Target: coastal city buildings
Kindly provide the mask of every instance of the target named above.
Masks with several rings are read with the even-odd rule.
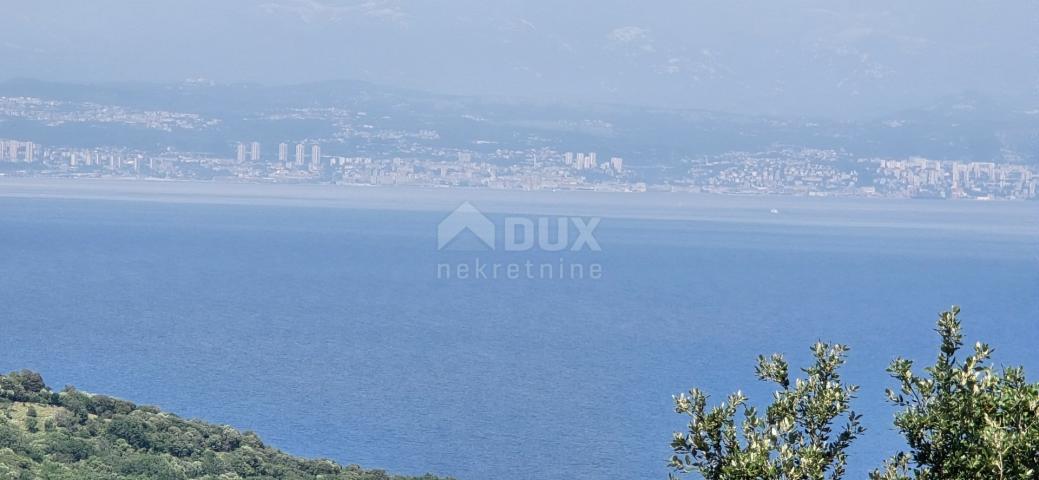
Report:
[[[835,151],[806,149],[785,149],[754,154],[734,153],[693,161],[684,179],[672,183],[685,189],[713,193],[750,194],[786,194],[820,196],[876,196],[910,198],[936,198],[1023,199],[1036,198],[1036,188],[1039,181],[1035,167],[1016,164],[946,160],[934,160],[916,157],[906,159],[850,158]]]
[[[21,139],[0,139],[0,175],[79,176],[214,180],[254,182],[283,182],[481,188],[526,190],[679,191],[724,194],[756,194],[822,196],[862,196],[914,198],[1037,199],[1039,172],[1034,165],[920,158],[856,158],[840,151],[787,147],[761,152],[734,152],[686,160],[662,174],[656,166],[629,166],[622,157],[613,155],[600,162],[598,152],[559,151],[549,148],[481,152],[448,148],[427,152],[400,151],[397,155],[382,157],[365,154],[326,153],[320,143],[296,141],[294,161],[289,162],[289,142],[279,143],[277,162],[263,160],[260,141],[236,142],[232,159],[210,154],[167,150],[151,152],[119,147],[89,148],[47,146]]]

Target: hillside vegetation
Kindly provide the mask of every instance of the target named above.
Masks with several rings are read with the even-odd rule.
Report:
[[[393,476],[379,470],[365,470],[357,466],[342,466],[327,460],[311,460],[294,457],[266,445],[255,434],[195,420],[186,420],[160,410],[101,395],[91,395],[69,387],[60,392],[53,392],[36,372],[22,371],[0,376],[0,479],[35,480],[87,480],[276,479],[407,480],[414,477]],[[426,475],[420,480],[436,480],[432,475]]]

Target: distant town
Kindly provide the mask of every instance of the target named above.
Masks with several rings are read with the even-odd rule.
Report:
[[[662,173],[651,167],[632,168],[623,158],[592,152],[557,151],[551,148],[481,152],[447,149],[389,157],[328,155],[317,142],[282,142],[271,146],[247,140],[230,144],[226,155],[172,151],[150,152],[118,147],[82,148],[51,146],[20,139],[0,139],[0,176],[114,177],[270,183],[310,183],[375,186],[465,187],[513,190],[577,190],[623,192],[670,191],[749,195],[754,194],[814,196],[839,196],[947,199],[951,198],[1024,200],[1036,198],[1039,176],[1035,166],[1005,163],[938,160],[916,157],[896,159],[856,158],[839,151],[784,147],[762,152],[736,152],[683,160],[680,167]]]
[[[434,128],[445,114],[410,109],[373,111],[335,105],[250,107],[244,117],[189,112],[24,96],[0,96],[0,121],[13,126],[5,136],[23,135],[30,138],[0,138],[0,176],[116,177],[181,180],[272,183],[308,183],[375,186],[463,187],[514,190],[574,190],[623,192],[674,191],[745,195],[841,196],[950,199],[1035,199],[1039,182],[1039,167],[1021,155],[1021,148],[1005,148],[998,162],[973,158],[876,157],[836,149],[762,143],[745,151],[727,147],[711,150],[719,153],[699,155],[677,152],[658,160],[661,153],[635,149],[620,153],[587,138],[569,146],[570,136],[544,137],[535,130],[488,133],[479,129],[489,124],[486,118],[462,113],[463,125],[475,125],[472,136],[459,134],[465,127]],[[590,119],[565,126],[579,131],[610,132],[617,127],[609,122]],[[190,82],[174,87],[188,98],[211,87]],[[130,145],[97,146],[135,135],[146,140]],[[43,133],[17,133],[17,124]],[[108,132],[103,139],[95,138],[91,132]],[[95,141],[91,146],[74,146]]]

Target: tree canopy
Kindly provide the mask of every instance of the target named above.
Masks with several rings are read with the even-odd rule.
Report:
[[[993,348],[979,341],[963,359],[958,356],[964,344],[958,306],[939,315],[936,330],[940,338],[938,361],[918,375],[911,360],[895,359],[886,371],[897,381],[897,388],[887,390],[888,401],[898,409],[893,425],[904,435],[908,451],[898,453],[869,475],[870,480],[929,480],[1034,479],[1039,471],[1039,384],[1027,382],[1023,368],[1005,368],[998,372],[989,363]],[[845,363],[846,346],[818,343],[812,348],[815,364],[802,370],[807,376],[790,382],[787,363],[781,355],[758,358],[757,377],[779,386],[763,415],[739,391],[717,406],[707,408],[708,396],[697,389],[674,397],[675,411],[690,418],[686,432],[675,433],[671,442],[671,478],[693,472],[707,480],[834,480],[844,478],[847,455],[854,440],[865,433],[858,415],[850,409],[858,387],[846,384],[837,371]]]

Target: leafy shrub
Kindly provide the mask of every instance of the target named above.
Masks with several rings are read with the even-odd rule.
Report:
[[[0,422],[0,449],[9,448],[17,452],[20,451],[24,451],[27,444],[21,431],[16,427],[6,422]]]
[[[130,455],[121,459],[118,464],[116,470],[121,474],[127,476],[145,478],[152,480],[179,480],[187,478],[170,460],[162,456],[137,454],[138,455]]]
[[[899,382],[898,390],[887,390],[888,400],[902,409],[896,416],[895,425],[905,437],[911,452],[897,454],[880,470],[870,475],[874,480],[931,479],[953,480],[964,479],[1017,479],[1036,478],[1039,467],[1039,385],[1027,383],[1022,368],[1007,368],[997,373],[988,362],[993,351],[987,344],[975,343],[972,353],[960,360],[956,356],[964,344],[958,306],[940,315],[937,330],[941,338],[940,352],[936,364],[925,369],[925,375],[913,374],[913,362],[903,359],[894,360],[887,371]]]
[[[838,372],[845,359],[847,346],[818,343],[812,348],[815,364],[805,369],[808,378],[790,382],[788,364],[782,356],[774,355],[769,359],[759,357],[757,371],[759,379],[773,382],[779,386],[772,404],[768,406],[763,415],[747,404],[748,399],[740,392],[730,395],[727,401],[716,407],[707,410],[707,396],[697,389],[675,397],[675,412],[689,416],[688,433],[675,433],[671,446],[674,453],[669,464],[675,473],[697,472],[708,480],[737,479],[788,480],[842,478],[845,472],[846,451],[854,439],[864,431],[859,416],[849,409],[857,390],[857,386],[845,385]],[[843,419],[846,424],[834,435],[834,423]]]
[[[45,436],[45,450],[53,460],[60,462],[67,463],[72,463],[87,459],[95,453],[94,445],[88,440],[61,433],[56,433]]]
[[[136,405],[130,402],[102,395],[90,396],[86,403],[86,407],[89,413],[105,418],[110,418],[115,415],[123,415],[131,413],[136,409]]]
[[[20,402],[39,402],[44,403],[49,401],[51,397],[51,393],[44,382],[40,374],[26,370],[18,372],[13,372],[6,375],[0,376],[0,397],[10,400]]]
[[[124,440],[133,448],[145,450],[151,448],[151,443],[148,437],[148,426],[143,419],[130,415],[116,415],[108,424],[106,433],[116,438]]]

